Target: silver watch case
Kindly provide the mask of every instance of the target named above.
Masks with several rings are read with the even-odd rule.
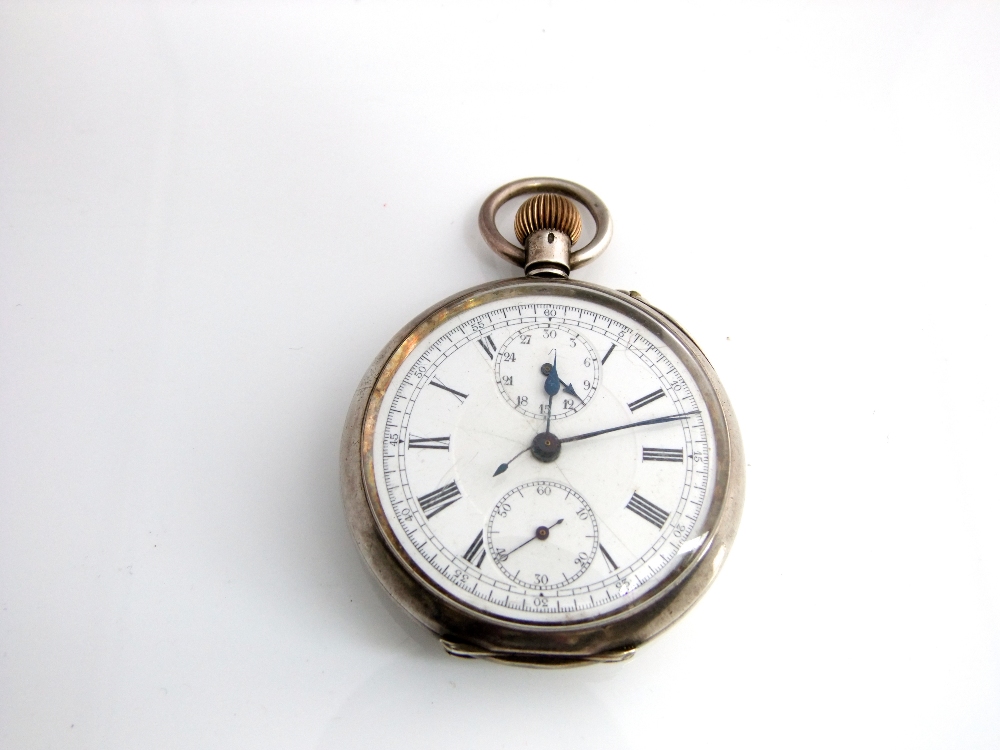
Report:
[[[535,666],[561,666],[628,659],[639,646],[673,624],[699,599],[717,575],[736,534],[742,508],[745,484],[744,455],[735,416],[712,366],[693,340],[671,318],[643,301],[640,297],[569,279],[547,280],[522,278],[490,283],[463,291],[429,308],[403,327],[385,346],[365,374],[351,402],[341,443],[341,488],[350,530],[366,563],[389,595],[411,616],[439,636],[446,650],[455,656],[484,658]],[[649,327],[681,359],[704,396],[716,439],[717,465],[713,496],[701,535],[688,541],[672,574],[621,610],[570,624],[533,624],[486,614],[456,600],[424,575],[392,533],[377,496],[373,455],[375,419],[389,383],[406,356],[433,331],[457,314],[487,303],[532,294],[589,300]]]

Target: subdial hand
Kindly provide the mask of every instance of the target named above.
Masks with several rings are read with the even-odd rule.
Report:
[[[549,526],[539,526],[535,531],[534,535],[524,542],[501,555],[501,560],[506,561],[510,556],[514,552],[520,549],[536,539],[543,541],[549,537],[551,529],[562,523],[564,519],[560,519]]]
[[[568,384],[560,380],[560,384],[562,385],[564,391],[583,402],[582,397],[577,394],[572,384]]]

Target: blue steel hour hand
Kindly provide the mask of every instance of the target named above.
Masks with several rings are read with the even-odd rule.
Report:
[[[545,384],[546,393],[553,397],[558,391],[560,386],[570,395],[582,401],[583,400],[576,392],[573,385],[565,382],[558,378],[558,374],[555,367],[555,357],[558,353],[554,353],[554,361],[552,365],[547,363],[542,366],[542,373],[547,376]]]
[[[560,389],[561,381],[558,376],[557,367],[557,352],[554,352],[553,362],[550,369],[546,374],[546,378],[544,388],[549,397],[545,433],[549,433],[551,418],[551,408],[554,397]]]
[[[551,397],[558,393],[560,385],[564,385],[558,376],[557,367],[557,352],[553,352],[554,356],[552,364],[547,363],[542,366],[542,372],[546,377],[544,385],[544,389],[547,395]]]

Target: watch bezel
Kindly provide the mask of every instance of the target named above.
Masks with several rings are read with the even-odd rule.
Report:
[[[567,663],[626,653],[671,625],[702,595],[716,575],[734,538],[741,513],[745,480],[742,445],[733,411],[712,366],[693,340],[667,315],[630,295],[581,281],[522,278],[484,284],[452,295],[413,319],[385,346],[366,373],[352,401],[344,431],[341,454],[341,489],[352,533],[368,565],[384,588],[411,615],[442,638],[452,652],[539,664]],[[698,546],[690,550],[669,575],[621,609],[568,623],[531,623],[484,612],[456,599],[421,570],[395,537],[378,497],[374,466],[375,422],[389,383],[410,352],[448,320],[474,307],[535,293],[591,301],[642,324],[659,336],[684,364],[704,398],[715,437],[716,463],[713,493]]]

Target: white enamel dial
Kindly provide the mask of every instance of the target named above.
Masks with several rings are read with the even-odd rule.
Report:
[[[597,618],[627,606],[669,576],[683,555],[702,541],[717,459],[707,404],[671,340],[662,339],[638,320],[590,300],[532,294],[486,302],[449,318],[408,352],[389,381],[374,423],[374,462],[377,499],[404,556],[432,585],[466,607],[497,617],[533,623],[567,623]]]

